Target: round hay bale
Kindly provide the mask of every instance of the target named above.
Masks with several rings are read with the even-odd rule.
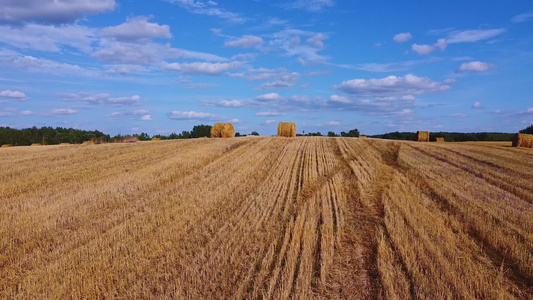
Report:
[[[61,143],[58,145],[63,146],[67,146],[72,144],[69,143]]]
[[[437,137],[436,140],[436,142],[445,142],[445,138],[443,137]]]
[[[217,122],[212,126],[211,131],[211,137],[214,138],[229,138],[234,137],[235,133],[235,129],[231,123],[219,123]]]
[[[42,144],[38,143],[35,143],[31,144],[31,146],[42,146]]]
[[[416,137],[416,141],[421,142],[429,142],[429,131],[417,131]]]
[[[366,139],[367,137],[363,135],[359,135],[359,138],[362,139]]]
[[[518,133],[514,135],[512,139],[512,146],[514,147],[518,147],[533,148],[533,135],[529,134]]]
[[[95,144],[94,141],[85,141],[81,144],[84,145],[94,145]]]
[[[3,144],[0,148],[6,148],[13,147],[13,145],[11,144]]]
[[[234,126],[230,123],[225,123],[222,129],[221,133],[221,137],[224,138],[230,138],[234,137],[235,133],[235,131]]]
[[[154,141],[161,141],[161,138],[155,137],[150,140]]]
[[[279,122],[278,127],[278,136],[287,137],[296,137],[296,126],[294,122]]]

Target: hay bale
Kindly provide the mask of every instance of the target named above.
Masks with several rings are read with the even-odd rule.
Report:
[[[280,122],[279,121],[277,133],[278,131],[278,136],[287,137],[296,137],[296,126],[294,122]]]
[[[69,143],[61,143],[58,145],[63,146],[67,146],[71,144]]]
[[[229,138],[234,137],[235,133],[235,129],[231,123],[219,123],[217,122],[212,126],[211,131],[211,137],[214,138]]]
[[[416,137],[416,141],[421,142],[429,142],[429,131],[417,131]]]
[[[42,144],[38,143],[35,143],[31,144],[31,146],[42,146]]]
[[[359,135],[359,138],[362,139],[366,139],[367,137],[363,135]]]
[[[95,143],[95,142],[91,140],[89,141],[85,141],[81,144],[84,145],[94,145]]]
[[[13,147],[13,145],[11,144],[3,144],[0,148],[6,148]]]
[[[154,141],[161,141],[161,138],[155,137],[150,140]]]
[[[514,147],[518,147],[533,148],[533,135],[529,134],[526,134],[518,133],[514,135],[512,139],[512,146]]]
[[[445,138],[443,137],[437,137],[436,140],[436,142],[445,142]]]

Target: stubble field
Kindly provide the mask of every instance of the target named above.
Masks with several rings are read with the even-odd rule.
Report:
[[[510,148],[510,143],[421,143],[349,138],[298,138],[248,137],[228,139],[205,139],[82,146],[19,147],[0,149],[0,298],[41,299],[119,298],[224,299],[526,299],[533,297],[533,150]]]

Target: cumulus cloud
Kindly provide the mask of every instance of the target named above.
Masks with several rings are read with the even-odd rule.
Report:
[[[29,110],[28,110],[21,111],[21,114],[27,116],[32,115],[33,113],[33,112]]]
[[[109,94],[101,93],[67,93],[58,95],[65,101],[78,101],[90,104],[99,104],[124,105],[131,105],[135,104],[140,103],[140,95],[135,95],[128,97],[113,97]]]
[[[319,33],[294,29],[286,29],[272,34],[272,40],[270,41],[268,46],[273,50],[278,50],[284,52],[284,55],[291,57],[296,56],[299,63],[304,66],[324,63],[328,58],[317,53],[325,48],[323,42],[326,38],[326,35]],[[302,38],[307,38],[307,44],[303,44],[301,41]]]
[[[428,78],[427,78],[409,74],[403,77],[391,76],[379,79],[356,79],[344,81],[339,85],[334,86],[336,89],[356,96],[360,96],[364,97],[369,96],[374,96],[378,97],[383,96],[406,95],[421,94],[435,92],[442,92],[450,89],[450,86],[444,83],[434,81]]]
[[[40,73],[51,74],[65,74],[83,76],[94,76],[98,74],[97,72],[83,68],[77,65],[68,64],[46,59],[36,58],[37,57],[23,55],[14,51],[6,50],[0,50],[0,65],[12,67]]]
[[[245,71],[247,72],[235,73],[228,73],[227,76],[234,78],[244,78],[250,81],[269,81],[271,82],[264,83],[259,86],[259,89],[263,90],[270,89],[289,87],[294,86],[300,79],[300,74],[296,72],[290,72],[284,68],[273,69],[263,68],[253,69],[255,68],[251,68]]]
[[[475,42],[492,38],[501,34],[505,32],[506,30],[502,28],[497,29],[475,30],[456,31],[449,34],[447,41],[449,44],[458,43],[468,43]]]
[[[18,0],[14,1],[2,1],[0,8],[0,22],[14,23],[35,22],[60,23],[71,22],[86,15],[98,14],[104,12],[112,11],[116,5],[115,0],[70,0],[66,1],[48,0]]]
[[[277,123],[279,121],[275,120],[266,120],[265,123],[266,124],[268,125]]]
[[[126,22],[117,26],[103,28],[100,32],[100,35],[105,38],[109,38],[120,42],[137,43],[147,43],[156,38],[171,38],[172,36],[168,25],[161,25],[148,22],[149,17],[141,16],[129,18]]]
[[[55,108],[57,109],[53,109],[48,113],[51,115],[69,115],[78,113],[78,110],[77,110],[70,108]]]
[[[393,38],[394,41],[398,43],[401,43],[409,41],[412,37],[412,34],[408,32],[406,33],[400,33],[396,34]]]
[[[155,43],[141,44],[132,44],[116,42],[104,44],[107,46],[101,48],[92,54],[91,56],[100,60],[114,63],[125,64],[135,64],[142,65],[160,63],[165,59],[173,58],[194,59],[198,59],[210,61],[226,61],[227,59],[219,56],[207,53],[193,51],[176,48],[172,48],[169,44],[159,44]]]
[[[164,67],[165,70],[178,71],[184,74],[193,75],[210,75],[212,76],[219,75],[224,72],[240,68],[243,64],[242,62],[234,61],[235,62],[223,63],[195,62],[193,63],[171,63]]]
[[[91,44],[97,40],[96,35],[96,30],[91,28],[75,24],[71,25],[64,25],[58,26],[54,25],[26,24],[26,25],[14,27],[10,26],[0,26],[0,33],[3,42],[15,47],[23,49],[29,49],[43,51],[57,52],[61,51],[62,46],[68,46],[87,53],[93,50]]]
[[[24,101],[28,100],[28,97],[23,93],[19,91],[5,90],[1,91],[0,92],[0,98],[7,98],[16,99],[20,101]]]
[[[227,41],[224,44],[224,46],[228,47],[245,48],[249,48],[259,46],[263,44],[264,42],[262,38],[257,36],[251,35],[245,35],[240,38],[235,40]]]
[[[330,121],[326,123],[327,125],[334,126],[339,126],[342,124],[338,121]]]
[[[274,111],[267,111],[263,112],[258,112],[257,111],[256,116],[282,116],[286,115],[286,113]]]
[[[467,116],[466,114],[462,113],[455,113],[450,115],[452,116],[450,117],[455,118],[466,118]]]
[[[421,55],[426,55],[432,53],[435,49],[434,47],[429,45],[425,45],[413,44],[412,46],[412,50],[418,54]]]
[[[239,24],[244,23],[248,20],[238,14],[219,7],[217,2],[211,1],[189,0],[170,0],[168,1],[179,6],[183,8],[192,13],[197,14],[218,17],[232,23],[236,23]]]
[[[197,119],[208,119],[216,117],[214,114],[205,112],[187,111],[172,111],[168,116],[172,119],[176,119],[181,120],[188,119],[192,120]]]
[[[221,100],[211,101],[206,101],[205,104],[212,106],[226,107],[230,108],[243,107],[245,104],[245,102],[241,100],[231,99],[225,99]]]
[[[256,97],[255,96],[255,100],[262,101],[279,101],[284,100],[286,99],[282,96],[276,93],[266,93],[268,94],[263,94]]]
[[[481,102],[475,102],[472,107],[472,108],[476,109],[480,109],[484,108]]]
[[[289,9],[297,9],[306,10],[310,12],[320,12],[327,8],[331,7],[335,4],[335,0],[295,0],[297,1],[292,1],[287,3],[283,5],[284,8]]]
[[[307,43],[311,46],[315,48],[322,49],[325,47],[324,42],[325,39],[327,39],[327,36],[322,33],[319,33],[307,39]]]
[[[133,119],[143,120],[144,121],[148,121],[152,120],[152,116],[148,110],[142,109],[138,109],[140,110],[136,110],[132,113]]]
[[[484,72],[488,70],[494,66],[495,65],[484,62],[477,61],[473,61],[471,62],[460,64],[459,71],[465,71],[480,72]]]
[[[333,96],[330,96],[330,100],[334,102],[341,103],[351,103],[351,100],[344,96],[335,95],[331,95]]]

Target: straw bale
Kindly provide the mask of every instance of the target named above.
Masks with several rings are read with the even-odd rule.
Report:
[[[359,135],[359,138],[362,139],[366,139],[367,137],[363,135]]]
[[[416,141],[421,142],[429,142],[429,132],[427,131],[417,131],[416,137]]]
[[[436,140],[436,142],[445,142],[445,138],[443,137],[437,137]]]
[[[514,135],[512,139],[512,146],[514,147],[518,147],[533,148],[533,135],[529,134],[526,134],[518,133]]]
[[[161,141],[161,138],[155,137],[151,139],[153,140],[151,141]]]
[[[214,138],[229,138],[234,137],[235,133],[235,129],[231,123],[219,123],[217,122],[212,126],[211,131],[211,137]]]
[[[85,141],[81,144],[84,145],[93,145],[96,143],[93,141]]]
[[[296,126],[294,122],[280,122],[279,121],[277,133],[278,131],[278,136],[287,137],[296,137]]]
[[[31,146],[42,146],[42,144],[38,143],[35,143],[31,144]]]
[[[4,144],[0,147],[3,148],[13,147],[13,145],[11,144]]]

